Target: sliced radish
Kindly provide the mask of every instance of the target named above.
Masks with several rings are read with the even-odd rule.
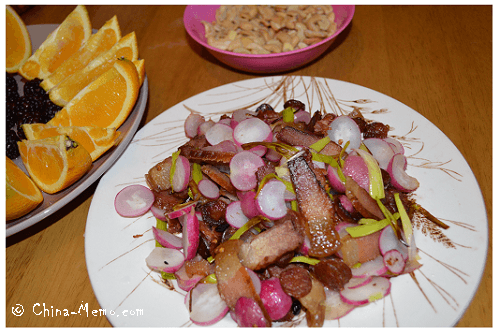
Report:
[[[181,238],[166,231],[153,227],[153,233],[156,241],[160,243],[163,247],[175,249],[182,249],[183,246]]]
[[[183,205],[178,207],[174,210],[173,211],[168,213],[167,215],[169,219],[173,219],[178,218],[190,212],[193,207],[198,203],[194,202],[188,202],[190,203],[183,204]]]
[[[351,268],[353,278],[364,278],[374,276],[381,276],[387,272],[387,268],[385,264],[384,265],[384,260],[382,256],[379,256],[374,259],[370,261],[364,263],[360,266],[356,268]]]
[[[405,268],[406,260],[402,253],[398,250],[393,249],[388,251],[384,254],[383,259],[384,263],[390,272],[394,274],[401,274]]]
[[[238,190],[243,191],[248,191],[254,189],[257,185],[257,178],[255,173],[259,167],[264,166],[264,162],[262,158],[249,151],[243,151],[238,153],[231,159],[230,164],[230,179],[232,183]]]
[[[330,165],[328,165],[327,170],[327,176],[330,183],[333,189],[338,192],[343,193],[346,191],[344,183],[340,180],[337,169],[333,167]]]
[[[215,122],[212,120],[208,120],[203,123],[199,125],[198,130],[198,135],[205,135],[208,130],[215,125]]]
[[[167,216],[166,218],[165,210],[159,208],[153,205],[150,209],[155,218],[156,218],[163,221],[167,221]]]
[[[256,198],[256,193],[253,191],[247,191],[249,192],[242,193],[239,197],[241,201],[241,209],[244,215],[249,219],[250,219],[260,214],[259,210],[258,210],[255,198]]]
[[[347,284],[345,284],[344,288],[355,289],[367,284],[374,278],[370,276],[368,277],[352,277]]]
[[[202,275],[198,275],[194,274],[190,278],[186,272],[185,262],[184,265],[177,271],[174,274],[176,278],[179,288],[187,292],[188,292],[193,288],[197,285],[196,284],[204,278]]]
[[[303,255],[307,256],[310,249],[311,245],[309,238],[308,239],[307,234],[304,239],[304,241],[299,250],[299,252]]]
[[[205,122],[205,118],[199,114],[194,113],[190,113],[190,114],[186,119],[184,123],[184,129],[186,137],[190,138],[194,138],[198,133],[198,130],[199,126]]]
[[[122,189],[116,196],[114,202],[115,208],[118,214],[125,217],[135,217],[140,216],[148,212],[153,204],[155,199],[154,194],[150,189],[142,185],[131,185]]]
[[[196,256],[199,243],[199,222],[194,210],[193,208],[189,213],[182,217],[183,219],[182,239],[183,249],[184,255],[186,260],[190,260]]]
[[[227,223],[236,228],[241,228],[249,219],[243,212],[241,204],[242,204],[241,201],[234,201],[229,204],[226,209],[225,220],[226,218]]]
[[[240,327],[266,327],[266,320],[263,312],[255,300],[247,297],[240,297],[235,304],[233,318],[234,316],[235,320]]]
[[[391,285],[389,278],[379,277],[372,277],[372,280],[366,284],[355,288],[344,288],[340,293],[341,299],[345,302],[349,304],[357,306],[364,305],[377,300],[381,299],[389,294]]]
[[[294,115],[294,123],[303,122],[307,124],[309,123],[311,119],[311,115],[309,112],[302,110],[295,112]]]
[[[176,160],[174,173],[172,181],[172,190],[175,192],[181,192],[187,189],[191,173],[190,164],[189,160],[185,156],[179,155]]]
[[[215,145],[209,146],[202,148],[202,150],[209,151],[222,152],[226,152],[237,153],[238,149],[235,143],[231,140],[225,140]]]
[[[233,130],[229,125],[222,123],[218,122],[206,131],[205,136],[207,140],[210,145],[215,145],[219,143],[227,140],[232,141],[233,137]]]
[[[285,216],[288,210],[286,204],[284,196],[285,195],[286,187],[280,180],[273,179],[268,181],[260,191],[256,198],[257,206],[262,215],[263,215],[271,220],[276,220],[281,218]]]
[[[350,155],[344,160],[343,171],[344,175],[349,176],[361,187],[365,189],[368,193],[370,189],[370,184],[369,171],[367,165],[362,157],[355,155]]]
[[[209,199],[217,199],[219,196],[219,187],[212,181],[208,179],[202,179],[198,184],[198,188],[201,194],[205,197]]]
[[[354,207],[348,197],[344,194],[343,194],[339,196],[340,203],[345,210],[350,213],[353,214],[355,211]]]
[[[385,141],[389,144],[391,148],[394,152],[396,154],[403,154],[405,153],[404,146],[399,141],[394,138],[390,137],[389,137],[382,139]]]
[[[161,271],[169,273],[174,273],[181,268],[185,261],[184,254],[180,251],[176,249],[167,248],[159,247],[155,247],[150,254],[146,259],[147,266],[152,270],[160,272]]]
[[[241,109],[234,111],[231,116],[231,117],[234,121],[238,123],[246,119],[251,118],[255,115],[255,112],[252,111],[247,109]]]
[[[389,143],[379,138],[368,138],[363,141],[363,143],[370,151],[379,164],[380,168],[386,170],[390,161],[394,155],[394,152]]]
[[[353,119],[346,115],[342,115],[337,117],[331,122],[330,127],[327,133],[330,139],[338,144],[343,147],[349,140],[349,146],[346,151],[348,153],[355,149],[359,148],[361,144],[361,133],[359,128],[357,124]]]
[[[248,273],[248,274],[252,281],[252,283],[255,289],[255,293],[260,294],[262,289],[262,283],[258,275],[252,270],[248,268],[245,268],[245,269]]]
[[[292,297],[286,294],[283,290],[281,286],[280,281],[278,277],[273,277],[270,279],[265,280],[261,282],[262,288],[260,293],[260,297],[271,319],[275,321],[281,319],[288,313],[292,306]]]
[[[379,247],[380,251],[383,256],[388,252],[392,250],[397,250],[404,256],[405,262],[408,257],[408,248],[401,243],[398,239],[391,225],[386,226],[381,232],[379,236]]]
[[[391,182],[395,188],[401,191],[406,192],[411,192],[415,190],[419,187],[419,183],[417,179],[408,175],[405,170],[407,164],[406,157],[402,154],[395,154],[389,163],[387,171],[391,177]]]
[[[267,141],[268,142],[272,141],[273,135],[271,127],[263,121],[259,119],[254,117],[242,121],[235,127],[233,135],[235,143],[241,145],[246,143]]]
[[[325,289],[326,298],[325,303],[325,320],[336,320],[341,318],[351,312],[355,307],[354,305],[348,304],[343,301],[342,300],[339,292],[327,289]]]
[[[220,296],[216,284],[209,284],[201,283],[195,286],[186,296],[185,303],[189,312],[191,321],[197,325],[206,326],[213,325],[222,319],[228,312],[229,308]]]

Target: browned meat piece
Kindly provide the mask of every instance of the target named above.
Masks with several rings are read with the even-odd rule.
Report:
[[[170,179],[170,171],[172,163],[172,157],[169,157],[152,167],[145,176],[147,184],[151,190],[156,191],[162,191],[167,190],[171,188]]]
[[[373,122],[367,124],[365,129],[363,133],[364,138],[387,138],[389,130],[390,130],[390,126],[379,122]]]
[[[346,195],[352,203],[354,207],[363,217],[370,218],[378,219],[380,220],[385,218],[377,203],[369,194],[366,190],[361,187],[349,176],[345,176],[346,180],[345,184],[346,188]]]
[[[235,154],[227,152],[220,152],[197,149],[189,146],[180,146],[181,155],[185,156],[191,162],[214,164],[229,164],[230,161]]]
[[[307,147],[319,141],[322,137],[303,131],[297,129],[292,127],[287,126],[280,130],[276,135],[277,139],[282,142],[294,146],[302,146]],[[334,142],[330,141],[321,151],[322,154],[333,156],[338,155],[342,149],[339,145]]]
[[[199,223],[200,239],[200,244],[199,249],[204,252],[200,252],[200,254],[215,256],[215,251],[217,247],[222,241],[223,232],[216,231],[216,226],[210,225],[200,219]]]
[[[314,133],[314,131],[316,123],[322,119],[322,115],[320,111],[316,111],[311,118],[305,129],[307,131],[311,133]]]
[[[215,268],[215,265],[210,263],[205,259],[197,260],[193,259],[185,262],[185,267],[186,273],[190,278],[194,275],[200,275],[204,277],[214,272]]]
[[[200,149],[209,145],[205,137],[205,135],[197,135],[197,136],[189,140],[185,145],[188,146],[195,148]]]
[[[313,273],[318,280],[325,286],[332,290],[339,291],[343,289],[345,284],[352,278],[352,273],[350,267],[346,265],[343,261],[337,258],[331,259],[323,259],[317,264],[312,267]]]
[[[340,241],[339,236],[335,228],[336,225],[333,205],[330,199],[316,178],[315,173],[309,168],[310,154],[307,150],[301,152],[287,162],[296,194],[299,209],[306,221],[306,233],[311,243],[309,254],[314,257],[326,257],[334,254],[340,247]]]
[[[330,128],[330,125],[332,121],[336,118],[336,115],[332,114],[326,114],[323,118],[314,125],[314,133],[319,134],[323,136],[327,136],[327,132]]]
[[[284,292],[293,297],[298,299],[304,297],[311,291],[312,287],[312,280],[309,274],[308,270],[300,266],[295,266],[291,265],[281,272],[279,276],[281,286]]]
[[[217,199],[206,203],[199,207],[202,215],[203,221],[204,221],[211,225],[220,225],[226,223],[225,216],[227,205],[223,200]]]
[[[203,165],[201,168],[202,172],[206,175],[212,180],[220,186],[229,192],[235,195],[236,191],[236,190],[232,184],[229,177],[225,174],[215,167],[211,165]]]
[[[276,164],[270,161],[264,159],[264,165],[258,168],[256,173],[258,185],[260,183],[266,175],[273,173],[275,173],[275,170]]]
[[[298,100],[292,99],[288,100],[284,103],[284,108],[292,107],[292,108],[296,110],[294,111],[305,110],[305,104]]]
[[[294,227],[293,223],[289,220],[281,224],[277,224],[270,229],[263,232],[255,236],[249,243],[241,244],[239,256],[243,265],[252,270],[259,270],[265,268],[279,259],[285,254],[298,248],[301,246],[304,240],[304,236]]]

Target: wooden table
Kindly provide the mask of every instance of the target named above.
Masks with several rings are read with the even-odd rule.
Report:
[[[400,101],[422,114],[445,133],[458,148],[470,165],[482,190],[489,218],[491,237],[492,195],[492,6],[357,6],[352,24],[341,34],[327,54],[311,64],[288,74],[327,77],[358,84],[383,93]],[[73,327],[110,327],[109,321],[103,316],[74,315],[67,317],[38,317],[28,309],[37,303],[61,309],[77,310],[81,304],[89,310],[100,309],[87,274],[84,252],[84,237],[86,218],[97,182],[61,210],[30,228],[6,239],[6,325],[10,327],[28,326]],[[87,6],[93,28],[99,28],[116,13],[123,35],[135,30],[138,38],[140,57],[146,59],[146,71],[149,82],[149,102],[144,123],[148,122],[167,109],[193,95],[224,84],[256,77],[252,74],[236,71],[220,63],[205,50],[192,42],[185,32],[182,19],[184,6]],[[490,236],[488,259],[483,278],[474,299],[457,326],[492,327],[492,260]],[[26,24],[61,23],[75,6],[36,6],[21,15]],[[17,303],[29,310],[18,318],[11,313]]]

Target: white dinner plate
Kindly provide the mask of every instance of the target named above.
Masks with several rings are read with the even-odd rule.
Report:
[[[348,113],[355,107],[361,110],[365,118],[382,122],[392,126],[389,134],[404,143],[409,165],[408,172],[419,180],[421,185],[416,192],[416,201],[451,227],[443,231],[429,225],[415,227],[416,240],[423,267],[415,272],[415,281],[408,274],[391,279],[392,287],[390,295],[366,306],[358,308],[339,320],[324,322],[327,327],[368,327],[453,326],[458,322],[472,299],[480,282],[485,264],[488,241],[488,223],[482,195],[471,169],[453,143],[436,127],[416,111],[381,93],[353,84],[324,78],[276,76],[246,80],[214,88],[183,101],[164,112],[139,131],[120,159],[101,179],[94,195],[87,219],[85,247],[88,272],[94,291],[102,309],[113,326],[194,327],[183,303],[184,293],[173,280],[171,288],[161,282],[159,274],[149,270],[144,260],[155,246],[151,229],[156,219],[149,213],[137,218],[124,218],[116,213],[113,206],[115,195],[124,187],[131,184],[146,185],[144,176],[152,166],[167,157],[186,141],[183,129],[184,120],[192,110],[218,121],[219,115],[243,108],[254,109],[262,103],[268,103],[280,112],[285,101],[291,98],[304,102],[310,111],[322,110],[327,112]],[[236,327],[235,323],[228,315],[214,327]]]
[[[95,182],[104,172],[108,170],[121,155],[132,139],[138,128],[143,116],[146,107],[148,96],[148,80],[146,76],[134,108],[127,119],[118,129],[122,134],[122,139],[119,145],[109,150],[93,163],[90,171],[74,184],[60,192],[53,195],[42,192],[44,199],[43,203],[34,210],[24,216],[6,223],[6,237],[10,236],[35,224],[61,209]],[[57,28],[58,24],[40,24],[27,26],[32,42],[32,50],[35,51],[51,32]],[[26,174],[26,170],[20,157],[13,160]],[[20,75],[16,75],[20,92],[23,96],[22,89],[23,86]]]

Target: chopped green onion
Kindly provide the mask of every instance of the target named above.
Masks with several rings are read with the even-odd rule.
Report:
[[[291,107],[285,108],[282,112],[283,121],[286,123],[293,123],[294,121],[294,115],[295,109]]]
[[[298,204],[296,200],[292,200],[290,204],[291,204],[291,209],[296,212],[298,212]]]
[[[374,294],[370,296],[369,297],[369,302],[372,302],[382,299],[383,297],[382,293],[379,292]]]
[[[380,168],[377,162],[373,156],[363,150],[358,149],[354,149],[363,159],[367,166],[368,170],[370,184],[369,185],[369,192],[371,197],[376,200],[383,199],[385,195],[383,180]]]
[[[203,178],[203,176],[200,165],[197,163],[193,163],[192,172],[192,177],[193,179],[196,183],[197,185]]]
[[[361,267],[362,263],[359,262],[355,264],[350,268],[352,268],[356,269]]]
[[[320,261],[320,260],[312,258],[305,256],[295,256],[290,260],[291,264],[292,262],[296,262],[305,263],[311,265],[315,265],[319,263]]]
[[[319,152],[331,141],[329,137],[327,136],[323,138],[309,146],[309,147],[317,152]]]
[[[173,153],[172,156],[172,164],[171,166],[169,178],[170,184],[173,184],[173,179],[175,172],[176,161],[178,157],[180,154],[180,148],[179,150]]]
[[[248,221],[233,234],[230,238],[230,240],[239,239],[243,233],[250,229],[254,226],[262,222],[263,221],[271,221],[263,216],[258,215],[254,217]]]
[[[217,279],[215,274],[214,273],[207,276],[203,279],[203,283],[214,284],[218,283],[217,282]]]
[[[176,280],[176,278],[175,274],[171,273],[169,273],[161,271],[161,275],[162,279],[167,280]]]
[[[394,196],[397,208],[400,215],[401,220],[405,237],[408,244],[411,242],[413,231],[412,224],[410,219],[408,215],[400,198],[399,193],[395,193]]]
[[[362,224],[357,226],[344,228],[353,238],[367,236],[381,230],[391,223],[388,219],[378,220],[373,220],[373,222],[369,223]]]
[[[156,228],[162,230],[167,231],[167,222],[165,221],[163,221],[157,218],[156,221]],[[158,247],[162,247],[162,245],[157,241],[155,241],[155,246]]]
[[[213,262],[215,259],[211,256],[210,255],[207,259],[207,260],[209,263],[213,263]]]
[[[346,150],[350,143],[350,141],[347,141],[342,148],[342,149],[339,155],[340,163],[340,164],[343,168],[344,162],[344,161],[342,157],[343,157]]]

